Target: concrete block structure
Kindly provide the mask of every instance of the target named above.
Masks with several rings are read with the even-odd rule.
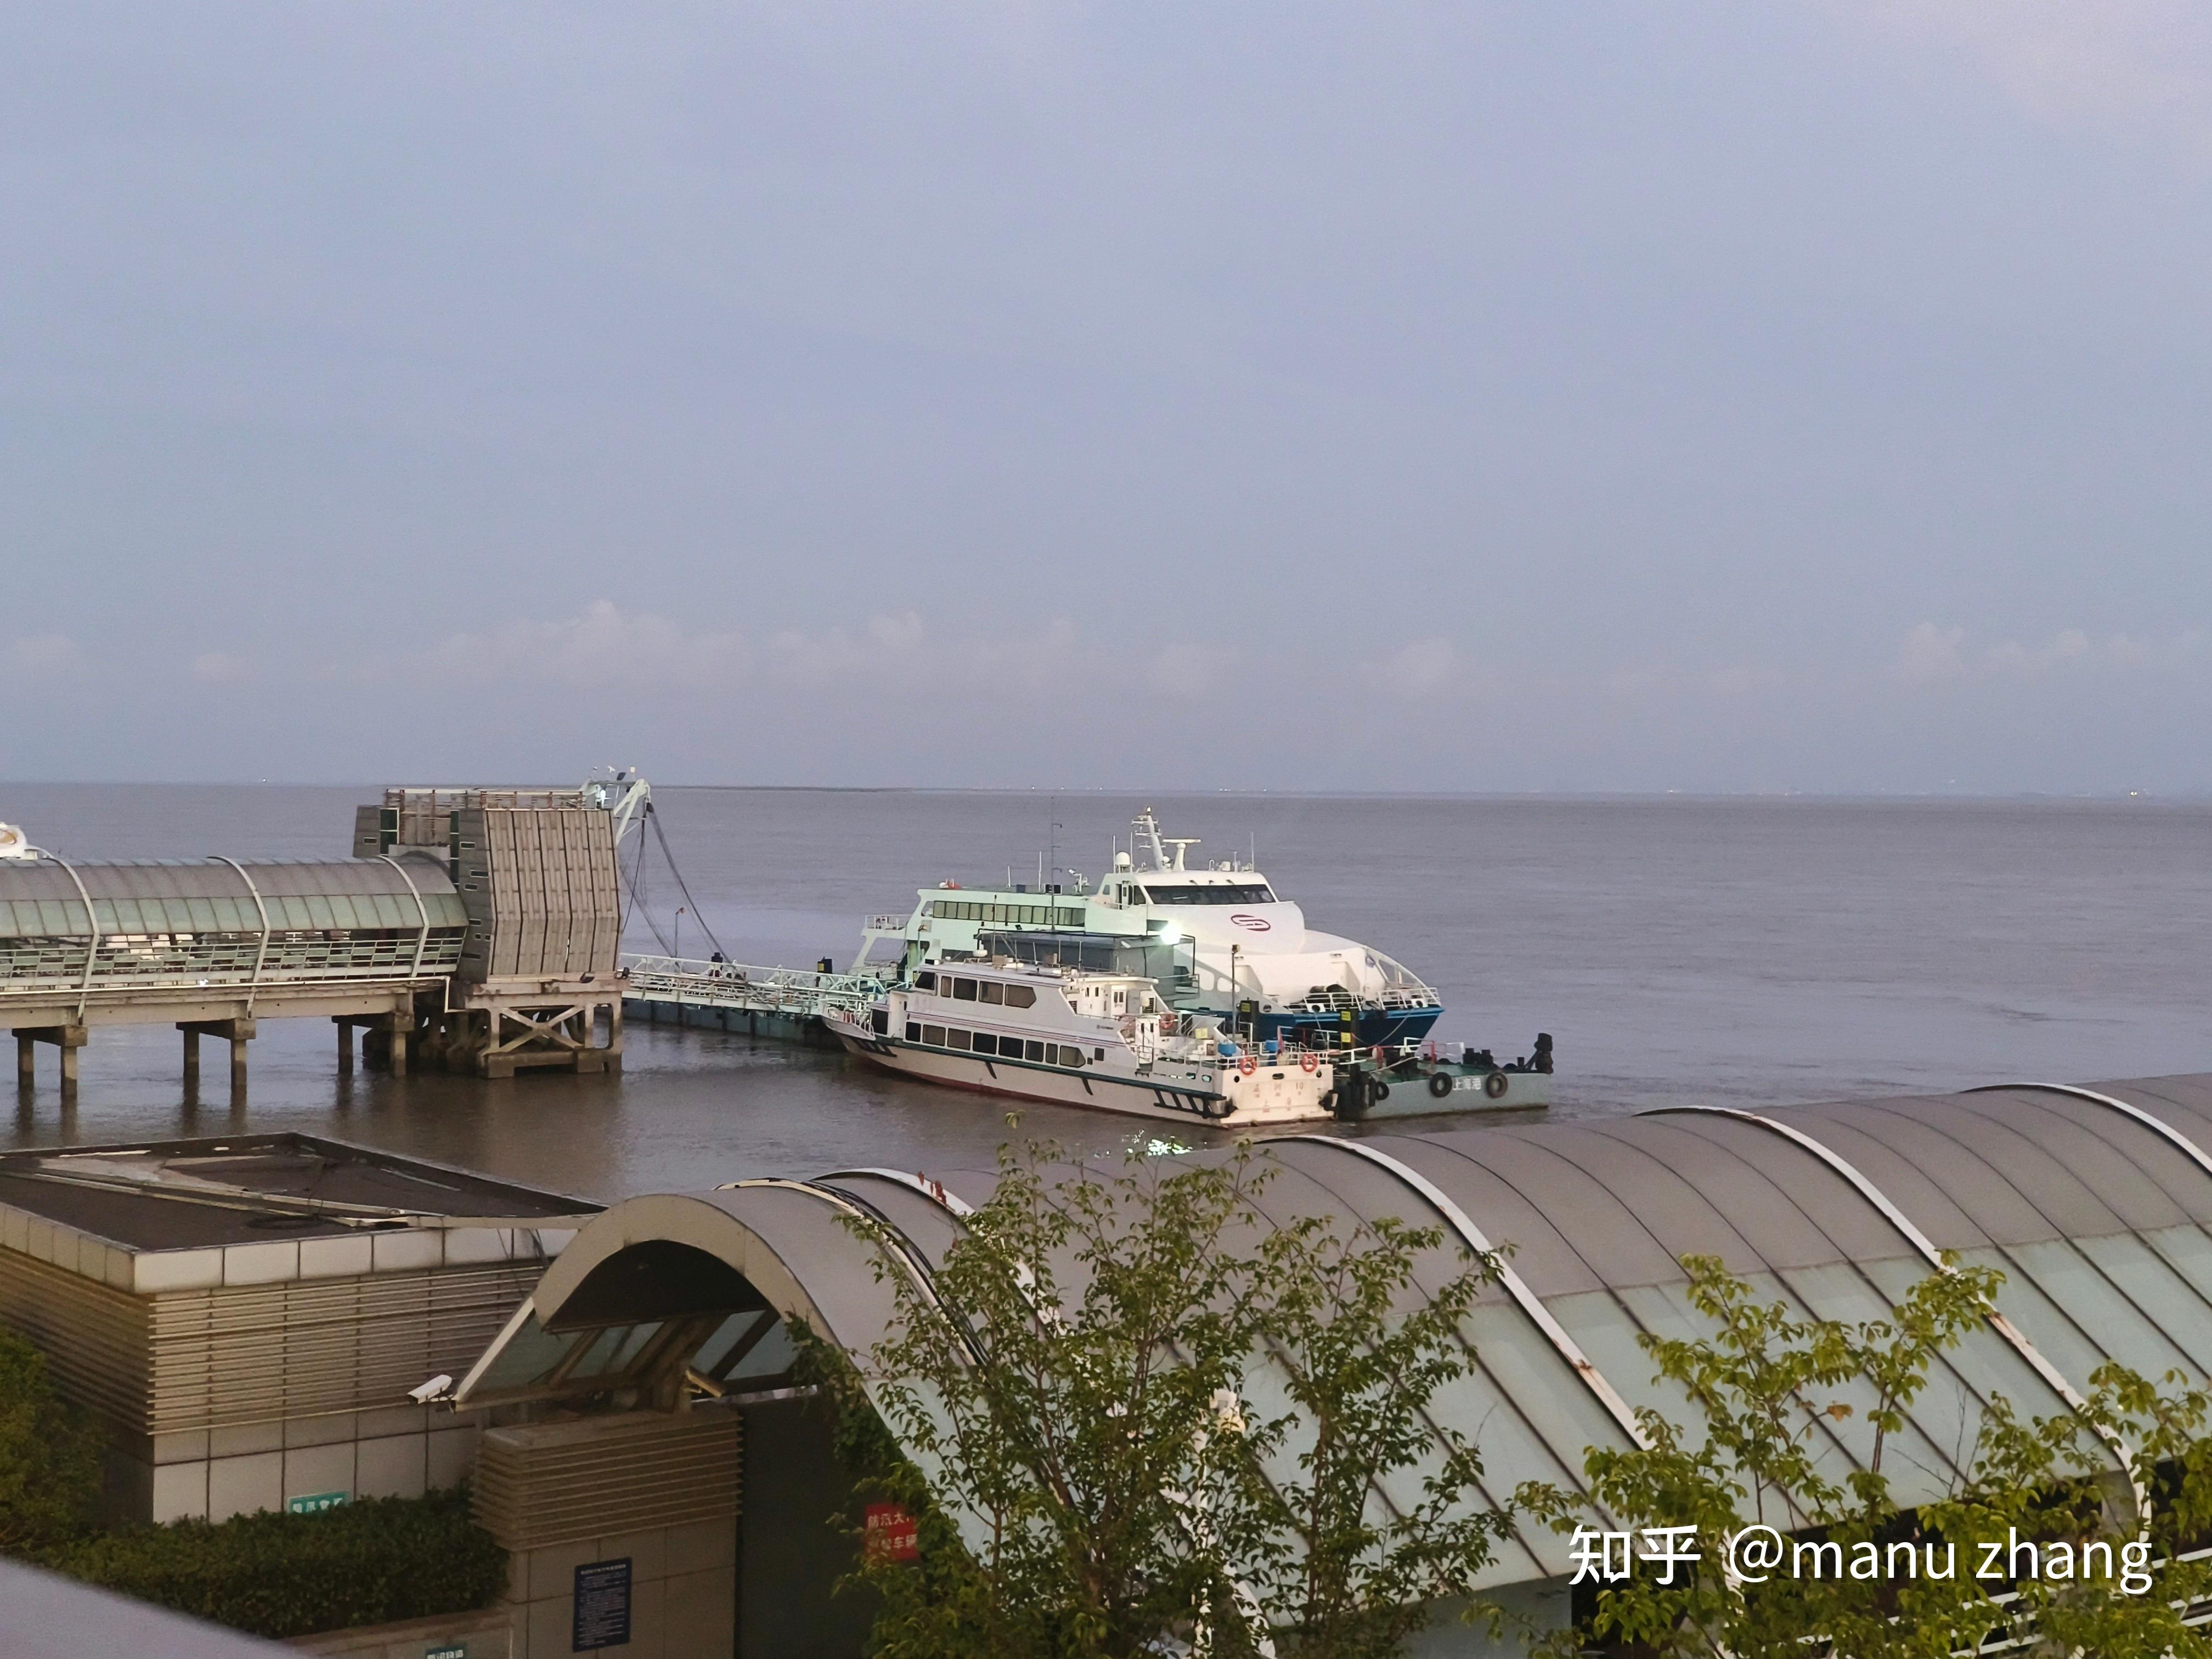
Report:
[[[112,1519],[150,1522],[321,1506],[375,1495],[411,1496],[467,1478],[484,1419],[413,1403],[408,1393],[441,1371],[459,1376],[504,1325],[551,1259],[597,1206],[583,1200],[307,1135],[277,1134],[0,1153],[0,1319],[44,1349],[63,1394],[93,1415],[107,1436],[106,1498]]]
[[[733,1638],[741,1420],[733,1410],[709,1409],[674,1413],[647,1411],[579,1417],[487,1431],[479,1447],[474,1496],[478,1519],[510,1552],[509,1608],[517,1659],[568,1654],[595,1583],[619,1590],[625,1659],[678,1659],[729,1654]]]

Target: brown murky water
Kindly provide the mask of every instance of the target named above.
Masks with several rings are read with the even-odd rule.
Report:
[[[2202,941],[2212,901],[2212,805],[2129,803],[1377,799],[1224,795],[1146,801],[1100,795],[664,789],[661,819],[706,921],[735,960],[798,963],[852,953],[862,914],[908,908],[918,885],[1033,873],[1040,851],[1097,877],[1109,842],[1141,805],[1156,805],[1170,832],[1206,837],[1197,858],[1247,850],[1316,925],[1380,945],[1437,986],[1448,1006],[1438,1035],[1520,1053],[1540,1027],[1559,1038],[1560,1116],[1603,1115],[1686,1100],[1765,1103],[2033,1077],[2058,1081],[2212,1069],[2212,969]],[[1003,1105],[894,1079],[835,1054],[633,1024],[620,1079],[534,1076],[496,1083],[440,1076],[337,1078],[327,1024],[270,1021],[253,1047],[248,1103],[234,1115],[217,1065],[197,1106],[183,1098],[176,1036],[167,1027],[100,1031],[85,1054],[79,1103],[63,1115],[49,1070],[9,1127],[12,1145],[90,1142],[287,1127],[362,1141],[599,1197],[861,1164],[939,1170],[986,1163],[1007,1133]],[[343,857],[362,788],[0,786],[0,815],[70,857]],[[1094,1150],[1148,1141],[1156,1127],[1103,1115],[1035,1108],[1023,1128]],[[683,899],[649,862],[645,907],[665,934]],[[683,948],[703,955],[699,917],[684,916]]]

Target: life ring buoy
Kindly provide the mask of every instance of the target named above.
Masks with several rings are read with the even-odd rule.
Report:
[[[1258,1068],[1258,1060],[1255,1055],[1248,1053],[1240,1055],[1237,1060],[1237,1068],[1242,1074],[1248,1076],[1255,1074]]]
[[[1301,1054],[1299,1062],[1303,1070],[1309,1073],[1317,1073],[1319,1064],[1318,1056],[1309,1050]]]
[[[1484,1087],[1486,1096],[1492,1099],[1501,1098],[1507,1093],[1510,1087],[1510,1080],[1503,1071],[1492,1071],[1486,1079]]]
[[[1455,1086],[1454,1079],[1448,1073],[1439,1071],[1431,1074],[1429,1082],[1429,1091],[1432,1096],[1440,1099],[1447,1097],[1453,1093]]]

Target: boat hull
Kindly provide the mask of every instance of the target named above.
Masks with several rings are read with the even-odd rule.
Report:
[[[848,1052],[899,1075],[975,1093],[1226,1128],[1333,1121],[1318,1092],[1297,1068],[1265,1069],[1237,1080],[1229,1096],[1218,1092],[1194,1073],[1169,1064],[1148,1076],[1125,1077],[1098,1070],[1076,1070],[936,1048],[831,1024],[830,1029]]]
[[[1431,1076],[1392,1077],[1389,1098],[1370,1103],[1360,1121],[1490,1111],[1540,1110],[1553,1103],[1552,1074],[1530,1072],[1480,1072],[1452,1068],[1434,1074],[1450,1079],[1452,1090],[1441,1095],[1435,1092]],[[1492,1093],[1494,1078],[1503,1083],[1503,1092]]]

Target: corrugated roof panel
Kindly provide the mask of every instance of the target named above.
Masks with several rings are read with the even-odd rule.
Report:
[[[1809,1136],[1861,1171],[1940,1249],[1964,1249],[1988,1242],[1986,1235],[1942,1188],[1884,1139],[1877,1138],[1861,1120],[1892,1102],[1869,1102],[1839,1115],[1834,1103],[1769,1109],[1760,1114]]]
[[[1523,1131],[1501,1130],[1437,1135],[1430,1139],[1494,1173],[1543,1216],[1581,1267],[1581,1273],[1555,1278],[1546,1269],[1553,1258],[1550,1250],[1533,1250],[1516,1263],[1536,1294],[1545,1297],[1575,1292],[1584,1273],[1599,1282],[1650,1282],[1680,1275],[1677,1261],[1636,1212],[1551,1141],[1529,1139]]]
[[[1690,1255],[1717,1256],[1732,1273],[1744,1274],[1759,1271],[1767,1264],[1741,1231],[1693,1186],[1643,1145],[1650,1127],[1632,1120],[1616,1127],[1573,1132],[1558,1137],[1559,1151],[1638,1217],[1674,1266],[1666,1279],[1680,1279],[1680,1258]],[[1563,1226],[1571,1240],[1577,1235],[1579,1217],[1566,1217]],[[1607,1270],[1602,1259],[1592,1261],[1602,1273]]]
[[[1978,1091],[1960,1098],[1960,1109],[2003,1127],[2017,1129],[2128,1230],[2141,1231],[2212,1218],[2212,1175],[2191,1162],[2154,1130],[2108,1105],[2051,1091]],[[2068,1227],[2069,1236],[2085,1236],[2091,1229]]]
[[[1387,1143],[1390,1153],[1445,1191],[1473,1218],[1494,1245],[1506,1253],[1522,1278],[1547,1295],[1598,1288],[1603,1281],[1573,1250],[1542,1212],[1490,1168],[1463,1155],[1444,1137],[1393,1137]]]
[[[2009,1112],[1976,1110],[1981,1103],[1946,1100],[1929,1115],[1932,1123],[1972,1158],[1946,1164],[1972,1178],[1978,1164],[2033,1206],[2050,1237],[2124,1231],[2129,1223],[2047,1144],[2046,1137],[2061,1125],[2045,1108],[2039,1097],[2016,1101]],[[2131,1183],[2140,1177],[2130,1169],[2123,1179]],[[2162,1219],[2179,1219],[2169,1210]]]
[[[1862,1195],[1810,1152],[1757,1124],[1717,1115],[1685,1114],[1648,1116],[1633,1121],[1638,1139],[1646,1151],[1662,1160],[1717,1211],[1723,1211],[1764,1264],[1776,1269],[1832,1262],[1846,1257],[1828,1233],[1812,1218],[1812,1212],[1864,1233],[1896,1235]],[[1744,1153],[1754,1147],[1765,1152],[1775,1144],[1795,1162],[1782,1183]],[[1881,1227],[1868,1226],[1869,1217]]]
[[[1711,1140],[1758,1172],[1802,1213],[1825,1239],[1826,1254],[1807,1260],[1852,1260],[1917,1254],[1906,1237],[1840,1174],[1807,1149],[1767,1125],[1717,1113],[1653,1114],[1654,1117]]]
[[[1912,1219],[1939,1249],[1956,1248],[1989,1239],[2002,1243],[2053,1237],[2051,1223],[2027,1195],[1955,1136],[1932,1114],[1908,1114],[1885,1102],[1849,1115],[1849,1132],[1838,1127],[1831,1108],[1817,1114],[1817,1128],[1807,1121],[1816,1115],[1792,1110],[1772,1115],[1799,1126],[1845,1158]],[[1950,1220],[1953,1212],[1967,1219],[1970,1235],[1946,1237],[1929,1223]],[[1948,1206],[1921,1206],[1930,1185],[1948,1200]],[[1851,1132],[1849,1152],[1840,1135]]]
[[[823,1183],[844,1191],[882,1214],[934,1265],[940,1265],[959,1231],[953,1215],[941,1204],[898,1179],[866,1172],[853,1172],[824,1178]]]
[[[2098,1091],[2136,1105],[2172,1127],[2208,1155],[2212,1155],[2212,1087],[2206,1086],[2203,1079],[2164,1079],[2094,1085]]]

